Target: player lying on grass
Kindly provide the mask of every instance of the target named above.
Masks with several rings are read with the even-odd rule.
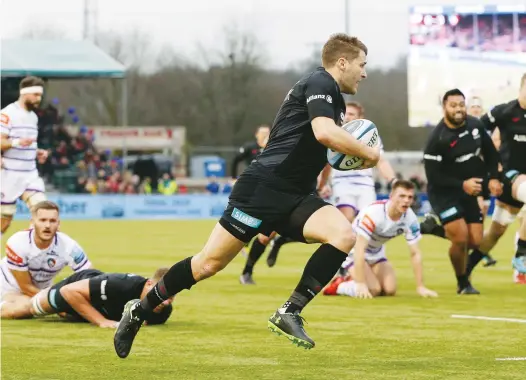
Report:
[[[168,268],[159,268],[150,279],[133,274],[125,273],[106,273],[93,269],[85,270],[74,274],[53,286],[38,293],[31,301],[31,307],[27,311],[28,315],[39,316],[57,313],[71,320],[89,322],[97,326],[105,328],[116,328],[120,320],[125,304],[132,299],[143,297],[159,280],[167,272]],[[171,314],[173,297],[162,303],[147,315],[145,322],[150,325],[165,323]]]
[[[394,296],[397,289],[395,272],[385,255],[385,243],[389,240],[398,236],[404,234],[410,249],[412,262],[417,284],[417,293],[424,297],[436,297],[437,293],[424,287],[421,253],[417,243],[421,237],[418,219],[410,207],[414,199],[414,186],[412,182],[404,180],[398,180],[393,185],[389,200],[376,202],[363,209],[353,223],[353,228],[357,236],[357,243],[342,266],[350,272],[350,276],[341,275],[334,279],[324,291],[324,295],[345,295],[358,298],[369,298],[382,295]]]
[[[27,308],[32,297],[41,290],[51,286],[53,280],[66,265],[70,266],[72,270],[76,272],[90,268],[91,264],[83,250],[77,242],[65,234],[57,231],[60,223],[59,214],[59,208],[54,202],[44,201],[35,205],[32,210],[32,221],[34,228],[18,232],[9,238],[6,243],[6,255],[0,263],[1,276],[1,318],[17,318],[18,310]]]

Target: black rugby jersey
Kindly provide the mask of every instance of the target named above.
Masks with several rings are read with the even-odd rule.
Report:
[[[315,117],[327,117],[333,119],[337,125],[342,126],[345,113],[345,103],[338,84],[322,66],[299,80],[288,93],[279,110],[273,124],[267,146],[256,159],[257,163],[269,169],[275,178],[270,180],[279,180],[300,193],[309,193],[315,190],[317,177],[327,162],[327,148],[316,140],[312,127],[311,122]]]
[[[507,103],[496,106],[489,112],[482,116],[481,120],[487,130],[493,131],[498,126],[501,138],[500,153],[504,171],[513,170],[517,170],[521,173],[526,173],[526,110],[521,107],[518,100],[516,99]]]
[[[486,178],[488,172],[490,179],[499,179],[498,169],[499,156],[491,139],[480,120],[468,115],[465,124],[461,127],[454,129],[449,128],[442,119],[430,135],[424,153],[424,162],[426,174],[428,181],[428,192],[441,195],[447,195],[452,192],[456,193],[463,192],[463,182],[470,178]]]

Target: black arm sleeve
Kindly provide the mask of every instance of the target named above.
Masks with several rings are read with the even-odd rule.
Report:
[[[502,114],[503,108],[507,105],[502,104],[495,107],[482,116],[480,119],[485,129],[493,132],[497,127],[501,128],[502,126],[500,122],[502,119]]]
[[[335,114],[335,109],[334,102],[338,101],[338,95],[336,91],[336,84],[332,78],[322,73],[316,73],[310,77],[305,86],[305,95],[310,121],[317,117],[327,117],[334,120]]]
[[[426,175],[428,182],[434,186],[441,187],[447,187],[462,190],[463,181],[451,175],[452,172],[446,167],[443,161],[442,149],[439,138],[438,140],[433,134],[424,151],[424,164]]]
[[[490,136],[486,132],[483,125],[479,129],[481,137],[481,144],[482,154],[491,180],[500,178],[498,168],[500,161],[500,156],[494,145],[492,140]]]
[[[234,158],[232,162],[232,169],[231,174],[232,172],[232,177],[237,177],[238,167],[239,163],[245,160],[249,157],[250,153],[250,149],[246,146],[244,146],[240,148],[238,153]]]
[[[134,276],[130,277],[126,274],[114,273],[97,276],[91,279],[89,283],[90,295],[90,299],[92,304],[95,302],[104,302],[116,298],[122,297],[132,289],[135,283],[132,277],[140,278],[140,276]]]

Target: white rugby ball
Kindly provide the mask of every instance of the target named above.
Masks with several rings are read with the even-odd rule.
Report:
[[[361,142],[371,147],[377,146],[379,142],[379,134],[376,126],[372,121],[365,119],[357,119],[352,121],[351,121],[342,126],[343,129],[352,135]],[[362,168],[364,161],[362,158],[355,156],[345,155],[341,153],[332,151],[331,149],[328,149],[327,154],[327,159],[329,163],[334,169],[342,171],[355,170],[359,170]]]

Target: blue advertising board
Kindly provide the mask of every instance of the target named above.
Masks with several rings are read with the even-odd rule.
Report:
[[[59,205],[61,212],[61,219],[68,220],[80,220],[87,219],[96,220],[100,219],[151,220],[163,220],[216,219],[221,216],[228,203],[228,195],[222,194],[184,194],[168,196],[160,195],[79,195],[65,194],[63,195],[49,195],[49,199]],[[426,194],[418,194],[420,207],[417,213],[421,216],[432,210]],[[27,220],[31,217],[25,204],[19,200],[15,220]],[[378,199],[387,199],[387,194],[378,194]],[[494,201],[492,201],[489,214],[491,215]]]
[[[197,219],[218,218],[226,207],[228,200],[228,195],[219,194],[215,195],[202,194],[198,195],[178,195],[172,196],[152,195],[50,195],[49,199],[59,205],[61,212],[61,218],[65,220],[98,219],[125,219],[129,220],[152,219]],[[29,219],[29,211],[23,202],[17,202],[17,213],[15,218],[20,220]]]

